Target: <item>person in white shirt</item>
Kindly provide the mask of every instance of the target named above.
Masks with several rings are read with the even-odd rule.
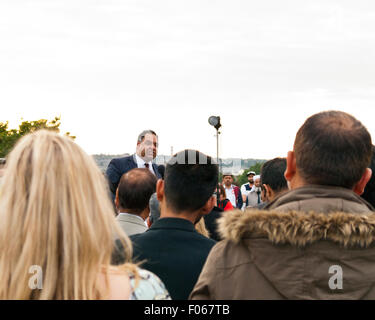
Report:
[[[233,184],[233,175],[231,174],[226,174],[226,172],[223,176],[223,185],[225,189],[226,194],[226,198],[230,201],[233,207],[236,208],[241,209],[243,204],[242,196],[241,193],[240,188],[234,185]]]
[[[157,180],[154,174],[153,174],[148,170],[144,168],[141,169],[135,168],[124,174],[120,180],[116,194],[115,202],[118,214],[117,220],[124,231],[128,236],[144,232],[148,229],[146,221],[150,212],[149,201],[151,196],[156,190],[156,184]]]
[[[247,207],[254,207],[261,204],[262,203],[261,194],[261,179],[260,175],[256,175],[258,176],[254,176],[254,185],[252,189],[249,193],[247,197]]]
[[[241,188],[240,188],[243,200],[243,205],[242,209],[244,209],[247,205],[247,197],[249,193],[254,185],[254,176],[257,174],[253,171],[248,171],[247,174],[248,182],[242,185]]]

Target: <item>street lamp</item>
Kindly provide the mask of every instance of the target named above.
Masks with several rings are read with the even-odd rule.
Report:
[[[220,170],[219,157],[219,133],[220,135],[219,128],[221,127],[220,118],[219,116],[210,116],[208,120],[209,124],[215,128],[217,132],[216,136],[217,140],[217,163],[219,167],[218,179],[217,194],[217,205],[218,205],[220,200],[219,185]]]
[[[221,126],[220,119],[220,117],[218,116],[213,116],[209,117],[208,121],[210,125],[214,126],[217,131]]]

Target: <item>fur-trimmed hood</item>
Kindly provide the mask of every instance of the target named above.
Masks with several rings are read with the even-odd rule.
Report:
[[[345,247],[350,247],[354,246],[367,247],[375,242],[375,213],[363,214],[357,214],[340,212],[324,213],[318,213],[312,212],[308,213],[292,211],[287,213],[272,211],[246,210],[245,212],[238,210],[234,210],[225,214],[218,222],[219,230],[222,238],[237,243],[246,238],[268,238],[273,244],[289,244],[302,247],[320,240],[330,240]]]
[[[217,299],[221,300],[232,299],[375,299],[375,212],[357,214],[341,212],[323,213],[308,213],[292,211],[286,213],[274,211],[258,211],[253,209],[244,212],[237,210],[225,212],[219,222],[219,229],[224,241],[218,242],[212,250],[191,297],[195,299]]]
[[[192,296],[197,298],[224,299],[375,299],[375,215],[374,208],[349,189],[325,186],[310,185],[286,192],[266,206],[267,211],[249,209],[244,212],[238,210],[226,211],[219,220],[219,231],[224,240],[217,243],[210,253]]]

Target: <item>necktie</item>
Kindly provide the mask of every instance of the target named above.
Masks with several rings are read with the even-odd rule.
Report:
[[[257,202],[259,205],[260,201],[260,192],[257,192],[258,199]]]
[[[143,164],[145,165],[145,168],[149,169],[149,164],[147,163]]]

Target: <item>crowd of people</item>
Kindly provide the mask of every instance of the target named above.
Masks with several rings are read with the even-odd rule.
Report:
[[[262,165],[261,172],[247,171],[248,182],[238,187],[231,173],[225,171],[220,182],[218,166],[213,158],[196,150],[187,149],[174,154],[165,166],[157,166],[154,162],[158,148],[158,135],[152,130],[146,130],[138,135],[135,155],[111,160],[104,176],[93,159],[69,138],[47,130],[40,130],[23,137],[3,162],[0,196],[0,275],[0,299],[71,299],[172,300],[297,299],[375,299],[375,274],[371,271],[375,264],[375,179],[371,173],[375,168],[374,149],[369,131],[354,116],[338,111],[327,111],[313,115],[306,120],[297,132],[293,148],[286,156],[269,160]],[[29,270],[41,270],[35,274]]]

